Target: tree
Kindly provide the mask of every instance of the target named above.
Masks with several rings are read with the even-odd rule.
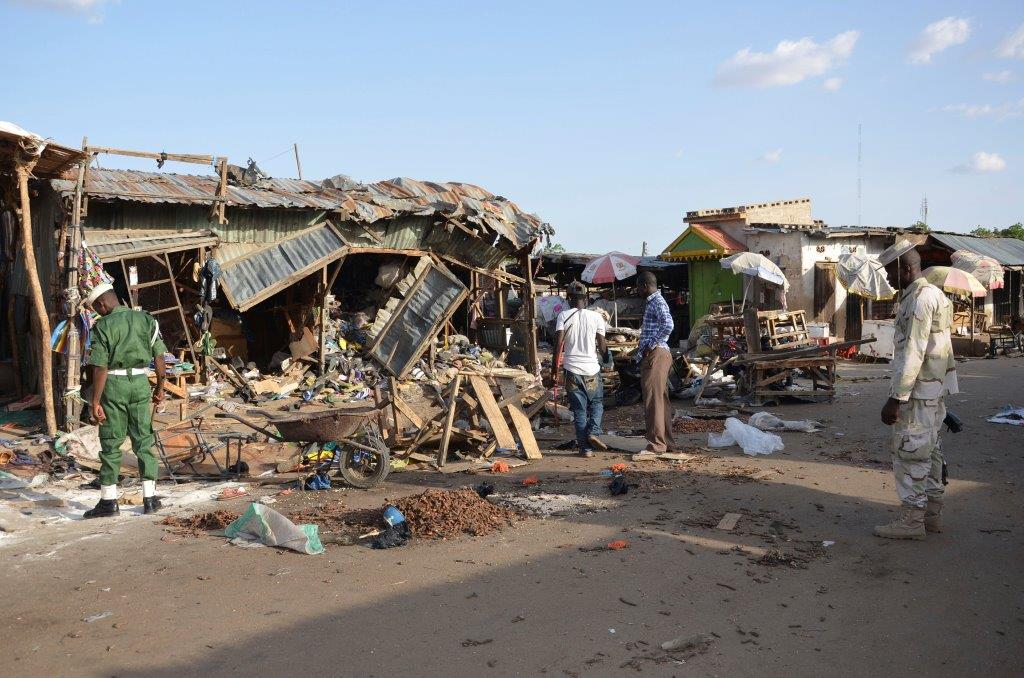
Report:
[[[971,231],[971,235],[988,238],[998,237],[1013,238],[1024,240],[1024,224],[1018,222],[1004,229],[995,228],[991,229],[980,226]]]
[[[563,245],[559,243],[549,243],[544,247],[543,252],[546,253],[563,253],[566,251]]]
[[[909,229],[914,231],[927,233],[931,230],[928,225],[924,222],[919,220],[910,226]]]

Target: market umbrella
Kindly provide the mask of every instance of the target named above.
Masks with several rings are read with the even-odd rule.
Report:
[[[614,283],[618,280],[622,280],[636,275],[640,257],[627,255],[617,251],[613,251],[591,260],[584,269],[581,276],[582,280],[594,284],[601,284]]]
[[[591,260],[584,269],[581,275],[583,281],[594,284],[604,284],[611,283],[613,288],[613,322],[617,327],[617,308],[615,284],[616,280],[622,280],[636,275],[640,257],[628,255],[617,251],[613,251]]]
[[[953,267],[967,272],[974,276],[982,285],[989,289],[996,289],[1004,287],[1004,270],[998,261],[989,257],[965,250],[956,250],[951,256]]]
[[[930,282],[948,292],[976,297],[985,297],[988,292],[978,279],[969,273],[958,268],[943,266],[934,266],[924,270],[924,277]]]
[[[986,297],[987,292],[984,286],[971,274],[958,268],[942,266],[934,266],[924,270],[924,277],[930,282],[948,292],[971,296],[970,332],[972,341],[974,334],[974,297]]]
[[[889,283],[885,269],[878,261],[863,254],[851,252],[840,256],[838,260],[837,277],[849,293],[865,297],[874,300],[885,300],[893,298],[896,292]]]
[[[776,285],[782,286],[784,291],[788,291],[789,283],[780,268],[765,256],[754,252],[742,252],[720,260],[721,267],[730,269],[735,273],[749,276],[751,279],[756,277]],[[744,286],[744,295],[741,310],[745,307],[745,302],[748,294],[749,280]]]

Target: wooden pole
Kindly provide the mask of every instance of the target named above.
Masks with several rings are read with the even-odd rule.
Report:
[[[81,340],[78,328],[78,319],[80,311],[80,299],[78,291],[78,273],[77,258],[82,239],[81,217],[85,178],[87,174],[89,162],[88,155],[79,164],[75,192],[72,203],[71,228],[67,238],[65,262],[65,276],[67,295],[67,312],[68,334],[66,344],[66,394],[79,390],[81,385]],[[64,422],[64,430],[71,431],[79,419],[81,404],[79,400],[65,397],[62,402],[62,418]],[[83,137],[82,145],[83,151],[87,148],[87,137]]]
[[[26,270],[33,309],[39,334],[38,341],[40,376],[40,393],[43,403],[47,433],[51,438],[58,432],[53,397],[52,362],[50,344],[50,325],[38,273],[32,235],[31,212],[28,184],[28,178],[35,163],[35,159],[28,163],[19,165],[16,169],[20,198],[20,215],[24,264]]]
[[[293,147],[297,169],[298,177],[299,181],[303,179],[302,170],[297,143],[293,143]]]
[[[539,366],[537,340],[535,288],[529,249],[524,249],[522,256],[523,269],[526,274],[526,283],[524,293],[524,304],[526,324],[526,347],[528,367],[528,371],[535,376],[539,376]]]

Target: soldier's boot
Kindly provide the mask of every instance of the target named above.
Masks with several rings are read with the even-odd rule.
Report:
[[[925,508],[904,507],[900,516],[890,524],[874,527],[874,534],[879,537],[893,539],[905,539],[922,540],[927,536],[924,524],[925,514]]]
[[[924,521],[924,527],[927,532],[938,533],[942,532],[941,514],[943,507],[943,502],[932,499],[929,499],[925,510]]]
[[[162,506],[161,502],[157,497],[153,496],[154,497],[144,497],[143,502],[144,514],[156,513]]]
[[[119,514],[119,506],[116,499],[100,499],[97,505],[92,509],[85,511],[83,518],[87,519],[114,516]]]

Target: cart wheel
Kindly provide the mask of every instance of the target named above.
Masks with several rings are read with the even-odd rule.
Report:
[[[361,489],[367,489],[378,486],[385,480],[391,468],[390,451],[379,437],[374,435],[364,438],[365,444],[375,448],[375,453],[351,447],[345,447],[341,456],[339,472],[348,485]]]

